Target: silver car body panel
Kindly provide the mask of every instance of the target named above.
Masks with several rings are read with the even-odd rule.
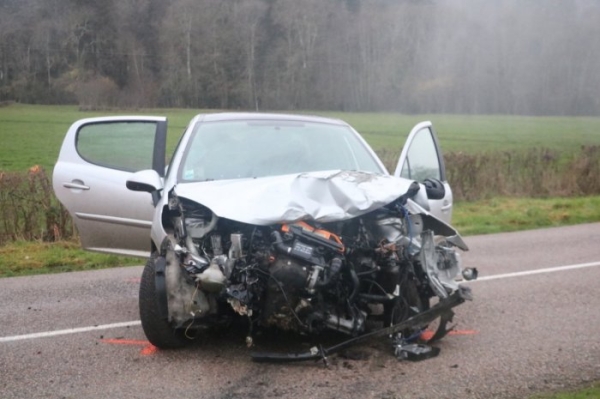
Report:
[[[420,215],[424,225],[431,230],[437,235],[441,235],[446,237],[446,240],[464,251],[468,251],[469,249],[467,245],[463,240],[461,236],[456,229],[442,219],[428,211],[411,199],[408,199],[406,206],[410,214],[416,214]]]
[[[407,138],[393,175],[399,177],[407,159],[414,139],[422,130],[428,130],[431,134],[433,138],[442,174],[442,180],[445,190],[445,195],[443,199],[437,200],[427,199],[425,195],[425,187],[421,184],[418,203],[437,217],[447,223],[451,223],[453,203],[453,197],[451,188],[445,177],[445,171],[443,165],[443,159],[436,134],[430,121],[425,121],[418,124],[412,129]]]
[[[53,189],[60,202],[69,210],[80,235],[81,243],[84,248],[92,251],[142,257],[147,257],[150,250],[149,234],[155,209],[152,204],[151,198],[147,193],[130,191],[125,186],[127,179],[131,176],[131,172],[112,169],[93,164],[82,158],[76,148],[78,131],[84,126],[92,124],[120,122],[167,122],[165,117],[134,116],[119,116],[82,119],[76,122],[69,128],[60,151],[59,158],[53,172]]]
[[[390,176],[384,165],[360,134],[343,121],[326,118],[298,115],[237,113],[199,114],[190,121],[171,160],[166,176],[162,179],[161,196],[154,207],[149,193],[128,190],[125,184],[133,173],[90,164],[79,155],[76,148],[77,132],[86,124],[136,121],[166,123],[166,117],[124,116],[82,119],[74,123],[67,132],[53,175],[53,185],[56,195],[71,214],[80,233],[82,246],[89,250],[134,256],[147,257],[150,253],[149,228],[152,242],[158,247],[167,235],[162,224],[162,213],[168,201],[168,192],[175,188],[177,195],[193,200],[209,208],[219,216],[243,222],[262,225],[308,219],[323,222],[348,219],[367,213],[389,203],[406,192],[411,181],[398,176]],[[270,120],[307,121],[348,126],[382,170],[381,175],[361,172],[335,171],[316,172],[251,179],[226,180],[178,184],[177,173],[192,132],[198,123],[219,121],[220,120]],[[428,200],[423,187],[414,199],[431,217],[442,218],[446,225],[449,221],[448,200],[451,208],[451,193],[448,183],[444,182],[448,196],[441,201]],[[413,136],[423,128],[432,129],[430,122],[424,122],[414,128],[408,138],[398,164],[403,165]]]
[[[174,189],[177,196],[189,199],[205,206],[218,216],[244,223],[258,225],[269,225],[279,223],[288,223],[300,220],[313,220],[319,222],[329,222],[340,221],[363,215],[392,202],[407,191],[413,181],[386,175],[380,175],[364,172],[336,170],[266,177],[253,179],[225,180],[179,184]]]

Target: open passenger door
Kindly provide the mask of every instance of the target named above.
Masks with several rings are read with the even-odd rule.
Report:
[[[404,146],[394,173],[394,176],[418,181],[422,185],[421,189],[427,193],[428,211],[450,225],[452,213],[453,200],[451,188],[446,178],[445,166],[439,143],[431,122],[423,122],[416,125],[411,131]]]
[[[79,120],[70,127],[63,142],[58,160],[53,173],[53,186],[55,194],[71,215],[78,230],[83,248],[94,251],[142,257],[149,256],[151,247],[150,230],[155,209],[148,193],[131,191],[126,186],[126,182],[133,172],[152,168],[163,178],[165,173],[165,154],[167,123],[166,117],[104,117]]]

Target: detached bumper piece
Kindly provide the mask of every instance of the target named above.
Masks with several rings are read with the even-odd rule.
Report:
[[[399,360],[418,361],[427,359],[435,357],[439,354],[440,350],[439,348],[421,344],[408,344],[404,345],[399,345],[395,347],[395,355]]]
[[[318,347],[311,348],[308,352],[300,353],[251,353],[252,361],[259,362],[284,363],[305,361],[308,360],[323,360],[327,365],[327,357],[331,355],[339,352],[368,339],[379,336],[392,335],[408,328],[420,326],[431,322],[444,314],[453,308],[463,303],[467,300],[472,300],[472,294],[468,287],[460,286],[458,290],[429,309],[397,324],[353,338],[328,348]],[[396,356],[405,356],[399,352],[403,351],[407,360],[420,360],[423,358],[436,356],[439,350],[428,350],[424,348],[419,348],[419,345],[403,345]]]

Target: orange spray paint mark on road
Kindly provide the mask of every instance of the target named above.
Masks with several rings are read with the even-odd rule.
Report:
[[[143,340],[139,340],[117,339],[102,339],[101,341],[105,343],[112,344],[121,345],[125,345],[144,346],[139,353],[143,356],[147,356],[156,353],[158,349],[153,345],[147,341]]]
[[[478,331],[472,330],[453,330],[448,333],[448,335],[473,335],[478,334]],[[420,336],[421,339],[425,340],[429,340],[434,336],[434,332],[429,330],[425,330]]]
[[[149,344],[143,348],[140,352],[141,355],[145,356],[152,355],[157,352],[158,348],[151,344]]]
[[[125,280],[126,282],[130,283],[139,284],[141,282],[141,278],[137,277],[138,278],[129,278]]]

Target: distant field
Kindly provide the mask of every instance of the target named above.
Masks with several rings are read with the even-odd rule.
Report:
[[[377,151],[385,150],[385,160],[392,165],[410,129],[419,121],[430,120],[435,124],[443,148],[452,164],[449,169],[456,201],[453,223],[464,235],[479,234],[600,221],[600,199],[598,186],[600,137],[600,118],[579,118],[437,115],[410,116],[395,114],[355,113],[325,113],[317,114],[343,119],[355,127]],[[34,185],[32,176],[45,183],[50,176],[33,169],[31,173],[0,173],[7,185],[0,189],[0,208],[4,215],[15,215],[13,226],[27,226],[23,218],[36,218],[41,223],[17,233],[17,237],[33,237],[30,242],[9,242],[0,247],[0,277],[6,276],[90,269],[128,264],[138,264],[136,260],[81,252],[75,240],[50,244],[39,241],[48,235],[47,217],[56,217],[50,204],[57,204],[47,183]],[[65,133],[74,121],[87,117],[120,114],[116,112],[79,112],[75,106],[48,106],[13,105],[0,108],[0,171],[23,171],[40,164],[50,174],[58,156]],[[120,112],[124,115],[166,115],[169,119],[169,144],[172,149],[191,118],[201,111],[180,109],[141,110]],[[570,152],[571,156],[552,159],[554,152],[540,151],[541,146],[560,152]],[[57,236],[70,238],[68,220]],[[480,154],[488,151],[511,151],[511,154]],[[599,146],[581,150],[582,144]],[[9,217],[0,217],[0,221],[9,222]],[[29,199],[15,202],[15,198]],[[591,188],[584,192],[580,187]],[[524,154],[512,154],[518,150]],[[459,197],[469,200],[460,202]],[[14,235],[15,227],[9,230]],[[576,198],[557,198],[571,196]]]
[[[420,121],[429,120],[433,122],[445,152],[463,151],[472,153],[483,151],[524,149],[539,146],[568,151],[576,149],[582,145],[600,145],[600,118],[576,117],[471,116],[465,115],[411,115],[372,113],[303,112],[343,119],[356,128],[376,150],[386,149],[399,152],[410,129]],[[121,112],[113,111],[81,112],[74,106],[44,106],[16,104],[0,108],[0,170],[24,170],[36,164],[50,170],[56,161],[63,138],[70,124],[80,118],[108,115],[163,115],[169,117],[169,144],[172,149],[192,116],[202,111],[186,109],[166,109],[135,111],[129,110]]]
[[[82,118],[112,115],[168,115],[170,124],[169,129],[170,144],[174,149],[177,139],[193,115],[197,113],[191,110],[160,110],[130,111],[118,112],[114,111],[92,112],[81,112],[74,106],[52,106],[22,105],[18,104],[0,108],[0,170],[25,170],[34,165],[40,165],[50,172],[57,159],[63,139],[70,125],[77,120]]]

